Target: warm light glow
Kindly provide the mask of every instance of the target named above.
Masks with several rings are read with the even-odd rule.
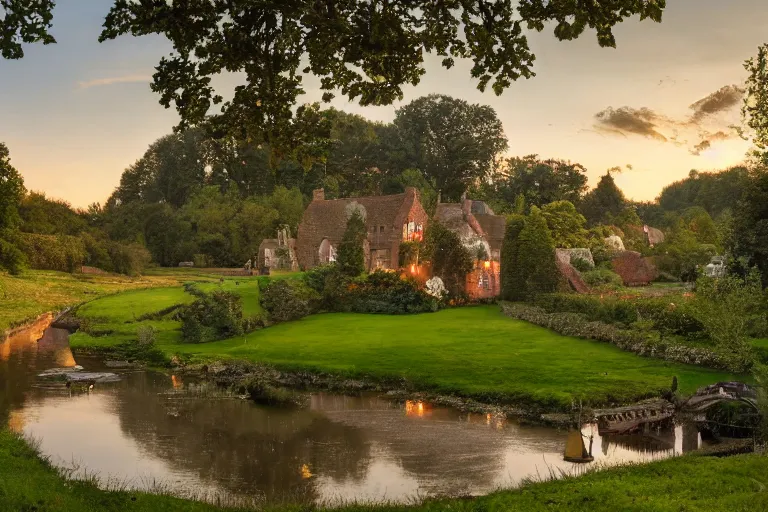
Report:
[[[489,269],[491,265],[489,260],[484,262],[484,267],[487,269]]]
[[[182,381],[174,375],[172,375],[172,382],[173,388],[178,389],[176,388],[181,388],[183,385]]]
[[[303,464],[300,469],[300,473],[302,478],[304,479],[308,479],[312,477],[313,476],[307,464]]]
[[[406,415],[409,416],[423,417],[425,412],[425,407],[423,401],[415,401],[407,400],[405,404]]]
[[[411,273],[414,274],[416,273],[416,267],[413,263],[411,266]]]

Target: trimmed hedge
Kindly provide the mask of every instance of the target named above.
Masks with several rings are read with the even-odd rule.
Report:
[[[734,362],[732,358],[715,350],[672,343],[652,339],[638,330],[624,329],[600,321],[589,321],[585,314],[573,313],[548,313],[542,308],[519,303],[503,302],[501,306],[502,312],[507,316],[532,323],[552,330],[563,335],[591,339],[612,344],[624,350],[643,356],[656,358],[679,363],[690,364],[741,373],[748,370],[750,365],[748,361]]]
[[[602,297],[596,295],[572,294],[546,294],[536,297],[534,304],[549,313],[576,313],[584,315],[589,321],[598,321],[610,324],[621,324],[627,326],[639,321],[647,321],[653,323],[653,328],[659,331],[663,336],[672,334],[690,337],[703,337],[704,325],[696,319],[686,302],[671,303],[668,298],[634,298],[627,300],[612,296]]]

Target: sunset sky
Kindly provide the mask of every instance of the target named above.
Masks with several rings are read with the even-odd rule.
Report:
[[[763,0],[669,0],[662,24],[632,20],[615,28],[618,49],[601,49],[590,31],[574,42],[558,42],[549,30],[529,37],[536,56],[536,78],[517,82],[500,97],[478,91],[469,76],[470,63],[460,63],[450,71],[440,68],[438,58],[430,59],[426,75],[419,86],[406,89],[404,103],[428,93],[446,94],[493,106],[502,121],[510,144],[509,155],[535,154],[578,162],[587,167],[591,185],[611,166],[625,167],[616,181],[629,197],[640,200],[653,199],[666,184],[685,177],[691,169],[714,170],[741,162],[750,144],[736,137],[728,126],[738,122],[739,90],[733,86],[710,98],[723,87],[744,83],[743,61],[756,54],[757,46],[768,41],[768,4]],[[172,49],[162,36],[129,37],[100,44],[96,40],[112,0],[59,0],[52,31],[59,44],[47,46],[25,45],[26,57],[19,61],[0,60],[0,140],[9,146],[13,165],[22,173],[28,189],[45,191],[49,196],[65,199],[77,207],[104,201],[118,183],[122,171],[141,156],[151,142],[169,132],[178,119],[174,111],[164,109],[148,86],[154,65]],[[376,120],[391,121],[398,105],[362,108],[339,97],[332,105]],[[306,102],[320,100],[316,80],[306,79]],[[239,78],[232,76],[217,81],[223,92],[232,87]]]

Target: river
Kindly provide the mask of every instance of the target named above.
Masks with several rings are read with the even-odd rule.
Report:
[[[553,428],[530,426],[481,414],[469,414],[420,402],[395,402],[373,393],[353,397],[313,392],[308,407],[268,407],[225,395],[203,382],[186,382],[180,376],[148,371],[119,371],[122,380],[81,391],[38,379],[38,373],[51,368],[81,365],[90,372],[106,369],[97,358],[74,358],[69,348],[67,331],[47,327],[48,318],[0,343],[0,421],[40,443],[41,452],[76,477],[96,474],[102,486],[171,491],[175,494],[213,501],[275,503],[293,502],[334,504],[351,500],[406,502],[434,495],[476,495],[519,484],[523,479],[575,471],[586,467],[561,460],[567,433]],[[595,425],[586,425],[582,433],[594,436],[593,465],[652,460],[695,450],[702,443],[696,429],[678,427],[646,436],[600,437]]]

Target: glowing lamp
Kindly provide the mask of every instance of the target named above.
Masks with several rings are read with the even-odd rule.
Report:
[[[411,267],[411,273],[414,274],[416,273],[416,268],[414,264],[412,264]]]
[[[490,261],[485,261],[484,264],[485,269],[489,269],[490,267]]]

